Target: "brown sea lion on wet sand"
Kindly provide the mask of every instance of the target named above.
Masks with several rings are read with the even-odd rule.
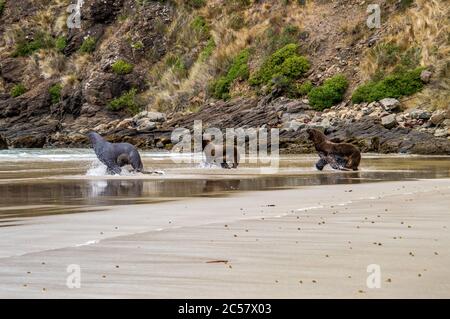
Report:
[[[224,145],[215,145],[211,139],[208,135],[204,135],[202,139],[202,151],[204,152],[206,159],[207,164],[219,164],[222,168],[229,169],[238,167],[240,159],[240,157],[237,146],[235,145],[232,147],[227,146],[225,142]],[[231,168],[228,164],[227,160],[230,156],[232,153],[232,161],[233,163]]]
[[[344,170],[358,170],[361,158],[361,154],[358,148],[351,144],[347,143],[335,143],[328,140],[324,133],[316,129],[311,128],[306,130],[309,138],[314,144],[316,150],[319,154],[320,158],[316,165],[317,170],[322,170],[328,163],[333,169]]]

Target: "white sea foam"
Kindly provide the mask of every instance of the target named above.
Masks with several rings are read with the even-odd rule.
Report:
[[[96,244],[100,241],[98,240],[92,240],[85,242],[86,243],[76,244],[75,247],[79,247],[91,245]]]
[[[296,209],[299,211],[304,211],[316,209],[320,209],[324,207],[325,206],[320,205],[318,206],[314,206],[302,208]]]
[[[87,176],[112,176],[108,174],[107,173],[107,167],[98,160],[94,160],[91,164],[89,169],[87,170],[86,175]],[[138,174],[140,174],[129,170],[127,166],[124,166],[121,171],[120,176],[134,176]],[[118,176],[120,175],[115,175]]]

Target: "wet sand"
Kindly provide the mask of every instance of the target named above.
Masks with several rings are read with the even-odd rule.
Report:
[[[450,179],[427,180],[382,182],[378,183],[307,186],[284,190],[232,192],[226,197],[191,198],[150,204],[105,206],[104,210],[81,214],[61,214],[37,216],[18,227],[2,227],[0,233],[0,297],[37,298],[103,298],[107,297],[168,298],[311,298],[315,297],[324,298],[450,298],[450,211]],[[66,266],[77,263],[81,268],[81,288],[69,289],[66,285]],[[365,285],[368,274],[365,270],[369,264],[378,264],[381,268],[381,288],[370,289]]]

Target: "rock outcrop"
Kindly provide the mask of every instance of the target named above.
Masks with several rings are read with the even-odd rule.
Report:
[[[8,144],[6,138],[4,138],[1,134],[0,136],[0,150],[3,149],[8,149]]]
[[[431,111],[420,106],[408,109],[397,99],[387,98],[371,103],[351,104],[350,91],[362,83],[358,68],[366,48],[377,46],[385,30],[362,31],[359,27],[365,20],[366,10],[360,1],[317,1],[312,5],[323,14],[335,14],[336,20],[318,19],[314,13],[300,14],[304,30],[297,30],[291,25],[276,25],[266,34],[281,30],[262,45],[268,45],[291,32],[297,34],[290,41],[299,42],[312,67],[296,85],[307,80],[316,87],[335,74],[345,74],[350,85],[343,103],[320,112],[311,107],[306,98],[292,99],[281,96],[276,90],[257,90],[238,80],[229,85],[240,94],[229,94],[232,99],[215,101],[208,90],[209,84],[226,71],[228,62],[238,53],[216,52],[224,49],[214,39],[225,35],[214,29],[209,20],[216,20],[226,26],[228,12],[245,13],[254,30],[266,27],[258,24],[259,16],[269,21],[276,21],[271,12],[286,14],[288,5],[293,10],[303,9],[293,2],[267,2],[253,1],[238,10],[223,6],[235,5],[234,0],[196,9],[182,1],[85,0],[82,9],[82,28],[66,30],[59,24],[64,23],[67,8],[58,1],[46,1],[16,0],[7,2],[0,19],[0,147],[83,147],[88,145],[86,134],[93,129],[111,141],[126,141],[143,148],[171,148],[170,135],[175,128],[185,127],[192,130],[193,121],[202,120],[203,127],[232,128],[280,128],[280,145],[283,152],[309,152],[313,150],[303,131],[309,127],[322,128],[330,138],[356,144],[365,152],[400,152],[424,154],[449,154],[450,108]],[[64,48],[46,48],[44,43],[33,42],[44,32],[52,41],[63,40]],[[432,66],[420,74],[421,80],[433,86],[440,73]],[[19,38],[31,53],[15,54]],[[228,42],[230,50],[254,41],[250,35],[242,43]],[[118,70],[113,67],[118,60],[130,64],[129,70]],[[12,89],[22,83],[27,90],[22,94],[11,94]],[[122,106],[112,112],[111,101],[125,98]],[[249,60],[249,73],[255,71],[253,67],[263,60]],[[396,9],[385,3],[386,19]],[[360,24],[347,24],[349,13]],[[237,29],[225,37],[227,41],[239,34]],[[51,89],[61,84],[61,91],[51,95]],[[16,32],[20,21],[29,28]],[[81,50],[87,40],[91,40],[91,48]],[[152,105],[166,113],[150,111]],[[165,107],[164,98],[170,101],[172,107]],[[125,96],[135,89],[138,96]],[[35,24],[35,15],[41,19]],[[275,43],[272,51],[281,44]],[[44,46],[40,51],[33,47]],[[216,70],[210,66],[218,63]],[[139,109],[146,109],[135,115]]]

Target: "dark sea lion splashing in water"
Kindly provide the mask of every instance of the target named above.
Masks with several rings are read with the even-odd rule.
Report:
[[[121,174],[121,167],[129,164],[133,167],[134,171],[143,173],[145,174],[160,173],[155,171],[145,171],[138,151],[136,147],[128,143],[111,143],[107,141],[96,132],[90,132],[88,135],[94,149],[96,155],[103,164],[107,166],[107,174]]]

